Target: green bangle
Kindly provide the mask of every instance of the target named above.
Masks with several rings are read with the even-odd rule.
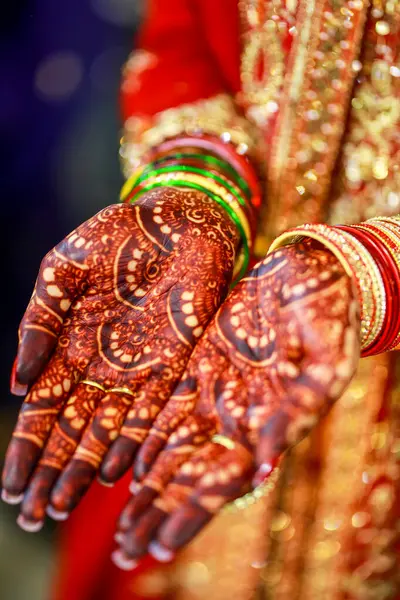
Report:
[[[168,167],[162,167],[158,169],[150,170],[149,171],[145,170],[134,183],[135,187],[150,177],[153,177],[165,173],[187,172],[199,174],[212,179],[224,187],[237,199],[240,204],[246,208],[248,208],[247,202],[243,198],[231,184],[221,177],[204,169],[182,165],[176,165]]]
[[[183,187],[195,189],[204,193],[212,199],[218,204],[222,206],[228,214],[237,227],[239,231],[242,241],[243,263],[233,285],[236,285],[246,272],[249,264],[250,256],[248,241],[242,225],[237,215],[232,209],[224,200],[201,185],[183,180],[174,180],[170,182],[158,182],[149,184],[141,189],[129,202],[133,202],[139,198],[142,194],[152,189],[159,187]]]
[[[229,162],[223,160],[213,156],[212,155],[192,153],[175,153],[173,154],[164,156],[150,163],[149,167],[152,165],[157,166],[172,159],[184,159],[186,158],[199,160],[209,164],[216,165],[230,174],[236,181],[238,185],[250,200],[252,194],[251,190],[246,181],[232,166]]]

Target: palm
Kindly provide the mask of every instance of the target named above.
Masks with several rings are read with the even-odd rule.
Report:
[[[22,508],[25,519],[36,521],[42,518],[52,488],[53,505],[57,510],[69,511],[89,484],[112,442],[116,440],[103,466],[102,477],[112,482],[125,471],[156,416],[168,399],[185,366],[196,340],[226,294],[231,277],[237,237],[234,228],[223,211],[203,195],[172,190],[150,192],[136,206],[122,205],[109,207],[82,225],[43,260],[34,294],[21,325],[21,338],[17,362],[17,382],[31,386],[21,412],[5,465],[4,488],[14,495],[22,493],[37,462]],[[81,380],[94,381],[98,386],[89,386]]]
[[[288,446],[299,441],[328,409],[351,379],[358,358],[357,313],[351,282],[333,256],[325,251],[299,246],[277,251],[256,267],[235,289],[222,306],[195,350],[183,380],[165,409],[159,415],[136,460],[136,476],[143,479],[139,493],[133,498],[122,516],[120,525],[125,532],[123,546],[129,555],[137,557],[145,552],[150,541],[158,538],[165,546],[175,549],[185,543],[227,502],[247,491],[258,467],[262,467],[258,475],[268,471],[269,467]],[[213,434],[221,434],[234,441],[234,447],[227,448],[210,441]]]

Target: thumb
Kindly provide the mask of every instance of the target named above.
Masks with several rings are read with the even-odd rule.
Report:
[[[260,435],[256,451],[256,460],[257,470],[254,476],[252,483],[254,487],[259,486],[264,480],[268,478],[277,465],[281,455],[288,448],[287,436],[287,432],[290,422],[290,416],[281,409],[269,417],[260,432]]]

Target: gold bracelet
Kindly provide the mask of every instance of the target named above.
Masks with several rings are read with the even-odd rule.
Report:
[[[228,512],[234,512],[244,510],[272,492],[277,482],[280,472],[280,470],[277,466],[264,482],[259,485],[252,491],[238,498],[226,505],[225,510]]]
[[[363,350],[376,339],[382,329],[386,310],[386,296],[383,281],[377,265],[370,254],[359,241],[346,232],[321,224],[308,224],[291,230],[284,233],[275,240],[269,249],[269,253],[285,245],[296,243],[308,237],[319,242],[330,250],[336,257],[356,285],[361,315],[361,345]]]
[[[186,181],[200,185],[221,198],[232,208],[239,220],[245,233],[250,249],[252,246],[252,237],[249,222],[245,213],[238,201],[228,190],[214,181],[201,175],[189,173],[185,172],[185,173],[178,172],[176,173],[167,173],[158,175],[154,177],[150,177],[145,183],[146,186],[154,183],[165,182],[171,182],[172,187],[174,180]]]
[[[225,142],[232,142],[237,148],[238,154],[255,154],[262,141],[257,129],[253,124],[239,113],[232,98],[226,94],[220,94],[210,98],[172,108],[162,111],[151,117],[142,118],[134,115],[126,121],[124,128],[124,135],[121,141],[120,153],[122,160],[124,173],[128,178],[150,150],[164,141],[173,137],[184,134],[189,135],[205,133],[219,137]]]

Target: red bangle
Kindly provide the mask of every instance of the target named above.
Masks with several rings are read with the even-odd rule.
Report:
[[[218,156],[231,164],[243,178],[245,178],[252,192],[251,202],[257,213],[261,205],[262,193],[257,173],[254,167],[250,161],[246,156],[238,154],[234,145],[229,142],[223,142],[219,137],[203,134],[200,136],[178,136],[167,140],[158,145],[156,151],[162,153],[168,152],[179,147],[187,147],[200,148]]]
[[[396,279],[400,282],[399,275],[396,264],[394,260],[384,245],[372,233],[358,226],[339,226],[338,228],[348,232],[367,248],[376,261],[378,267],[381,274],[385,289],[387,306],[384,326],[378,338],[368,347],[362,351],[361,356],[365,357],[378,354],[389,348],[395,338],[397,330],[395,319],[392,318],[395,313],[395,306],[398,311],[399,305],[399,297],[396,288],[397,284]]]
[[[394,298],[394,307],[390,319],[393,323],[394,332],[387,345],[386,350],[391,350],[397,346],[398,344],[397,340],[400,339],[400,334],[398,322],[400,307],[400,266],[390,251],[397,252],[398,250],[398,244],[389,236],[385,230],[379,227],[372,222],[367,222],[362,224],[362,227],[370,230],[374,238],[379,240],[381,244],[389,254],[394,264],[394,273],[393,280],[390,280],[394,286],[394,290],[393,294]]]

